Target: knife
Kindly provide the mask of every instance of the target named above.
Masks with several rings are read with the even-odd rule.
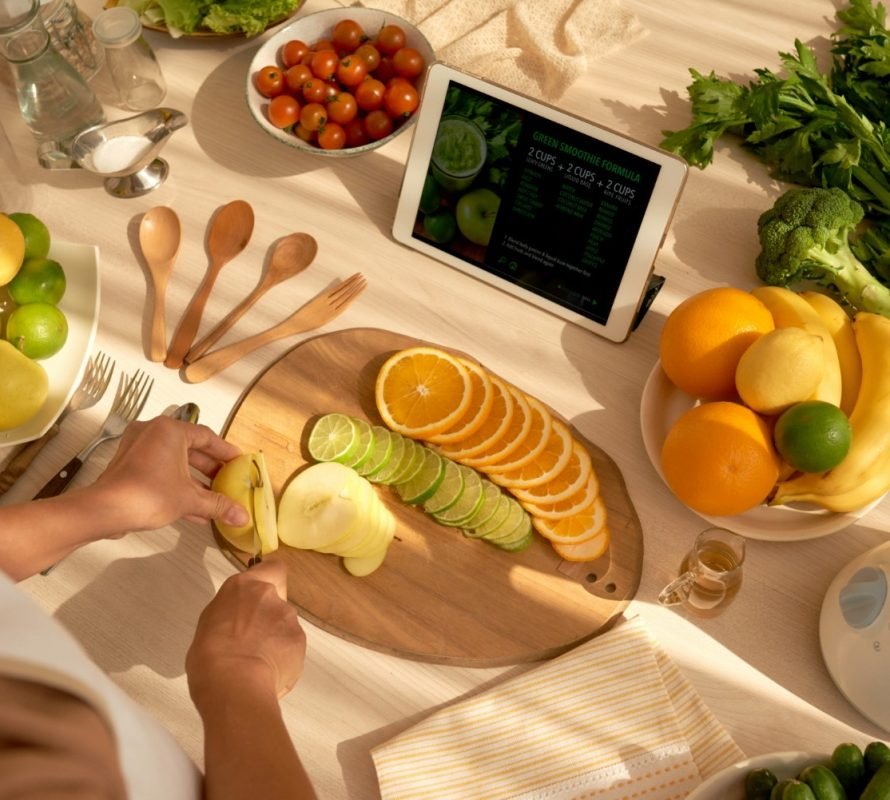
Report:
[[[250,495],[251,502],[253,506],[254,525],[253,526],[253,552],[247,563],[247,569],[262,562],[262,545],[256,525],[256,510],[255,493],[263,488],[263,481],[262,474],[257,468],[257,483],[254,487]]]

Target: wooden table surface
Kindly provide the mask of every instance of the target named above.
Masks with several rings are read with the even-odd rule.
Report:
[[[258,219],[247,251],[225,268],[206,308],[203,333],[255,285],[269,242],[300,229],[318,238],[319,253],[314,265],[282,290],[270,293],[239,324],[230,340],[268,327],[321,287],[360,269],[370,287],[345,315],[326,328],[379,327],[465,351],[555,409],[616,460],[642,522],[645,544],[642,584],[627,613],[639,615],[748,755],[780,750],[830,750],[838,741],[888,737],[855,710],[834,686],[823,663],[818,640],[818,616],[825,591],[842,565],[885,539],[890,526],[890,502],[885,501],[849,529],[823,538],[791,543],[749,541],[743,588],[732,607],[715,619],[703,620],[658,607],[654,601],[704,522],[673,499],[646,458],[637,415],[642,388],[656,358],[658,335],[669,311],[690,293],[719,284],[754,287],[755,221],[784,187],[770,179],[762,165],[733,144],[720,143],[715,164],[703,172],[693,169],[655,269],[668,280],[642,324],[625,344],[612,344],[397,244],[390,232],[410,135],[362,158],[334,161],[297,153],[271,142],[250,117],[243,100],[245,74],[258,40],[177,40],[149,32],[170,87],[164,103],[187,113],[191,122],[164,147],[172,174],[160,189],[140,199],[120,200],[107,195],[96,176],[81,172],[48,172],[37,166],[32,139],[19,118],[6,74],[0,92],[4,137],[0,137],[0,209],[36,212],[59,240],[99,244],[101,255],[102,306],[97,342],[124,370],[147,369],[156,382],[143,416],[158,414],[172,403],[197,402],[204,422],[220,430],[238,398],[257,374],[301,339],[278,341],[203,384],[185,385],[176,373],[146,359],[141,332],[147,286],[135,239],[141,217],[152,205],[170,205],[181,217],[184,239],[168,291],[168,325],[171,332],[208,265],[203,243],[207,221],[221,204],[240,197],[253,205]],[[163,530],[90,545],[63,562],[51,575],[24,581],[23,588],[74,632],[102,669],[168,727],[195,761],[201,762],[201,727],[188,699],[183,663],[198,613],[234,567],[216,547],[209,527],[184,522]],[[628,0],[648,32],[643,38],[598,62],[558,100],[560,107],[657,145],[663,130],[686,126],[688,66],[748,80],[756,66],[778,67],[778,52],[791,49],[795,36],[826,51],[835,11],[832,0],[673,0]],[[309,648],[304,678],[283,702],[289,729],[324,800],[373,798],[378,792],[369,750],[439,707],[534,666],[473,669],[420,663],[372,651],[308,625]],[[57,437],[2,502],[27,499],[97,431],[108,403],[70,417]],[[104,444],[76,480],[92,481],[114,449]],[[327,0],[308,0],[305,12],[329,6]],[[96,14],[97,0],[81,0],[85,11]]]

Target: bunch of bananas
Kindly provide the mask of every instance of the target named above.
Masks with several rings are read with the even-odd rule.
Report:
[[[799,294],[781,287],[759,287],[751,292],[767,306],[775,318],[777,327],[792,326],[801,327],[822,337],[826,355],[826,368],[815,398],[836,404],[849,415],[852,432],[852,442],[848,454],[838,466],[824,474],[809,473],[800,474],[779,482],[770,501],[771,506],[806,501],[836,512],[851,512],[865,507],[890,490],[890,318],[862,311],[851,320],[840,306],[827,296],[809,292]]]

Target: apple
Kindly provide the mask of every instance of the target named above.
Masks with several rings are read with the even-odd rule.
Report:
[[[274,494],[262,452],[242,454],[222,466],[214,478],[211,488],[237,502],[247,510],[250,520],[243,526],[235,527],[216,520],[215,525],[225,539],[239,550],[253,554],[258,538],[262,554],[268,554],[278,549],[279,542]]]
[[[488,246],[501,201],[500,197],[487,187],[472,190],[461,196],[456,205],[456,219],[457,225],[461,232],[469,241],[482,246]]]

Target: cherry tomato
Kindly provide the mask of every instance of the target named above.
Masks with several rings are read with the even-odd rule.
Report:
[[[359,57],[352,55],[348,55],[341,59],[337,67],[336,76],[337,80],[345,87],[355,87],[367,77],[368,73],[368,69],[365,61]]]
[[[345,126],[346,138],[346,145],[351,148],[361,146],[370,142],[370,138],[365,130],[363,118],[357,117]]]
[[[386,88],[382,82],[374,78],[368,78],[360,83],[354,90],[355,98],[359,108],[363,111],[367,112],[382,108],[383,104],[383,100]]]
[[[382,55],[389,56],[393,55],[406,44],[406,38],[404,30],[400,26],[393,24],[389,24],[382,27],[377,36],[375,44]]]
[[[329,150],[342,149],[346,142],[346,135],[343,127],[335,122],[327,122],[318,132],[318,144],[323,149]]]
[[[383,109],[379,109],[370,112],[364,119],[364,123],[365,131],[370,139],[376,141],[386,137],[394,130],[393,120]]]
[[[387,57],[382,57],[378,66],[373,72],[373,76],[385,84],[391,79],[396,76],[395,69],[391,58]]]
[[[336,73],[339,62],[339,58],[334,50],[322,50],[316,52],[312,59],[310,66],[313,74],[317,77],[325,81],[332,79]]]
[[[298,120],[300,112],[300,107],[298,101],[290,95],[282,94],[272,99],[269,105],[268,113],[269,121],[276,127],[284,129],[292,127]]]
[[[295,64],[287,69],[285,73],[285,81],[288,88],[292,93],[299,94],[302,90],[304,84],[313,79],[311,71],[308,67],[302,64]]]
[[[299,138],[307,143],[314,144],[317,138],[316,132],[308,130],[298,123],[294,128],[294,134]]]
[[[301,60],[300,63],[305,65],[311,67],[311,63],[313,58],[315,54],[314,50],[310,49],[304,56]]]
[[[326,82],[318,78],[312,77],[303,83],[302,88],[303,97],[309,102],[320,103],[327,100],[330,87]]]
[[[326,106],[329,120],[338,124],[344,125],[350,122],[357,116],[358,108],[355,97],[351,94],[347,92],[339,92],[336,97],[328,102]]]
[[[315,51],[332,50],[336,49],[333,42],[329,39],[323,39],[315,42],[312,48]]]
[[[309,51],[309,47],[304,41],[294,39],[287,42],[281,49],[281,60],[285,67],[290,67],[301,62],[304,57]]]
[[[425,66],[425,62],[423,56],[416,49],[409,47],[402,47],[392,56],[393,64],[396,74],[402,77],[410,79],[418,77],[422,72]]]
[[[380,53],[374,45],[368,42],[364,42],[354,51],[354,55],[365,61],[368,68],[369,73],[374,72],[380,64]]]
[[[303,128],[310,131],[318,131],[326,125],[327,121],[327,112],[324,106],[319,103],[309,103],[303,107],[300,113],[299,121]]]
[[[397,82],[389,86],[384,95],[384,107],[387,113],[394,118],[407,118],[415,111],[419,103],[419,96],[417,90],[410,84],[406,82]]]
[[[282,94],[285,86],[284,77],[282,72],[277,66],[266,66],[259,70],[255,78],[255,84],[258,92],[265,97],[270,98]]]
[[[349,19],[342,19],[335,26],[332,33],[332,41],[338,53],[353,53],[365,38],[364,31],[360,24],[353,20]]]

